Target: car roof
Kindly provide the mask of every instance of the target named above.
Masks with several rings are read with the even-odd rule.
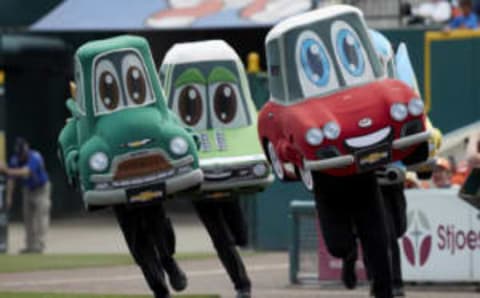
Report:
[[[83,45],[77,50],[76,55],[83,61],[91,60],[95,58],[99,54],[111,51],[132,48],[136,49],[144,53],[148,52],[149,46],[147,41],[142,37],[135,36],[129,35],[119,36],[105,39],[92,41],[88,42]]]
[[[347,5],[333,5],[314,10],[313,11],[298,15],[288,18],[276,25],[268,34],[266,38],[266,44],[272,40],[276,39],[288,31],[297,27],[306,25],[311,23],[316,22],[321,20],[330,19],[337,16],[349,13],[353,13],[357,14],[361,17],[363,17],[363,14],[360,9]]]
[[[210,40],[206,41],[177,43],[168,51],[162,63],[163,65],[172,64],[177,64],[197,62],[220,61],[229,60],[240,61],[239,57],[232,47],[223,40]]]

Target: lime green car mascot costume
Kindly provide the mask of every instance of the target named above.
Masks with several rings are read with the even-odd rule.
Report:
[[[204,181],[199,195],[192,196],[194,207],[209,233],[216,250],[234,285],[238,297],[250,297],[250,282],[243,263],[234,245],[245,245],[247,241],[246,224],[238,201],[244,193],[261,191],[273,181],[273,176],[257,136],[257,114],[250,93],[243,64],[234,50],[226,42],[219,40],[207,41],[176,44],[167,53],[163,61],[160,72],[168,100],[168,105],[179,117],[183,124],[196,132],[200,141],[200,166],[204,173]]]
[[[183,124],[197,132],[201,145],[199,154],[201,167],[204,173],[204,182],[201,189],[205,192],[216,192],[220,191],[241,192],[252,190],[258,191],[263,189],[274,180],[257,137],[257,113],[251,97],[243,64],[233,49],[223,41],[217,40],[200,42],[177,44],[169,50],[163,61],[160,72],[168,100],[168,105],[179,117]]]
[[[198,165],[197,145],[193,138],[182,126],[175,115],[167,109],[148,43],[142,37],[122,36],[104,40],[89,42],[78,49],[75,55],[75,98],[67,100],[67,106],[72,115],[59,136],[59,154],[69,181],[79,183],[85,205],[90,209],[107,206],[114,206],[114,210],[131,252],[136,261],[141,267],[149,285],[157,297],[170,297],[163,276],[163,269],[169,273],[174,288],[180,290],[186,286],[185,276],[174,262],[163,262],[155,254],[168,255],[173,253],[174,236],[170,223],[164,213],[161,202],[169,196],[181,191],[199,187],[203,177]]]

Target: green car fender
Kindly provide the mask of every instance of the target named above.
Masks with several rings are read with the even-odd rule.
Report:
[[[85,189],[89,189],[92,187],[92,183],[90,180],[90,176],[93,174],[107,174],[109,169],[110,165],[109,163],[104,170],[98,171],[93,170],[90,164],[90,160],[94,154],[101,153],[105,154],[108,158],[110,164],[113,156],[109,147],[105,141],[97,135],[94,135],[87,141],[83,144],[78,155],[78,168],[83,167],[84,170],[80,172],[82,182]]]
[[[59,136],[58,141],[58,155],[61,165],[64,169],[66,173],[68,181],[72,184],[75,179],[77,179],[78,173],[78,168],[77,164],[78,160],[78,152],[76,144],[77,143],[76,124],[76,120],[72,118],[69,118],[65,126],[62,130]]]

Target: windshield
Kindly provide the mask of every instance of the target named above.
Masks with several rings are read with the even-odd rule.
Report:
[[[95,58],[93,70],[93,91],[94,109],[96,115],[108,114],[126,108],[133,108],[150,104],[155,101],[152,90],[151,80],[146,70],[144,61],[139,52],[133,49],[129,49],[107,53]]]
[[[347,14],[331,19],[323,20],[296,28],[285,33],[283,40],[285,47],[285,70],[296,69],[296,71],[285,71],[288,84],[288,97],[285,101],[292,102],[301,101],[308,98],[326,95],[341,89],[371,82],[383,76],[383,70],[370,42],[368,33],[357,14]]]
[[[169,106],[179,117],[184,124],[198,131],[215,128],[238,128],[250,125],[252,120],[241,84],[239,75],[235,61],[216,61],[214,62],[206,62],[179,64],[173,66],[173,72],[169,79],[171,81],[166,84],[169,101]]]

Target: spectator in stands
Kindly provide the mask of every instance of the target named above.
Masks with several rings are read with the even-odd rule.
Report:
[[[468,176],[469,175],[470,169],[466,160],[462,160],[456,165],[455,170],[453,173],[452,180],[452,185],[461,187],[464,183]]]
[[[449,23],[446,29],[448,30],[453,29],[478,29],[478,19],[475,13],[473,8],[473,4],[472,0],[460,0],[459,4],[461,12],[461,15],[454,17]]]
[[[50,207],[51,203],[50,196],[50,186],[49,177],[45,167],[43,158],[39,152],[30,148],[29,144],[24,138],[17,138],[15,144],[14,154],[10,160],[9,166],[0,163],[0,172],[5,173],[8,177],[6,197],[7,195],[7,206],[11,205],[15,183],[16,179],[22,181],[23,207],[23,213],[26,235],[26,246],[20,253],[43,253],[45,246],[45,240],[49,224],[50,216]]]
[[[452,167],[450,162],[448,159],[442,158],[441,157],[437,159],[436,164],[434,168],[432,177],[432,181],[435,187],[440,188],[450,188],[452,185]]]
[[[451,5],[448,1],[444,0],[433,0],[423,3],[413,8],[409,2],[403,3],[400,9],[400,14],[405,17],[407,17],[407,24],[411,25],[418,24],[428,25],[431,24],[444,24],[448,22],[451,17],[452,13],[452,9]]]

